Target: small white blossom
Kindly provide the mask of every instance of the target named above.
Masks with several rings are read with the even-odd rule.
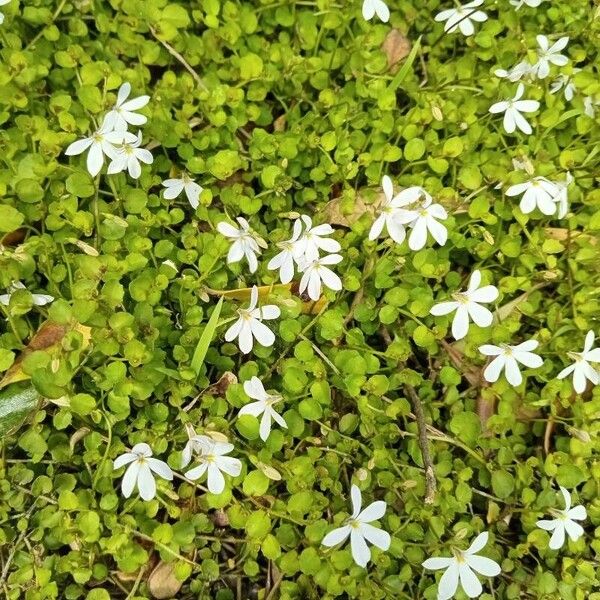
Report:
[[[558,206],[558,212],[557,217],[560,219],[564,218],[568,212],[568,186],[573,182],[573,178],[569,171],[567,172],[564,181],[554,182],[557,192],[554,199]]]
[[[551,85],[550,90],[550,94],[554,94],[564,88],[563,92],[565,99],[569,102],[571,102],[574,96],[576,89],[576,87],[572,81],[570,76],[564,75],[558,75],[558,76]],[[577,68],[574,72],[579,71]]]
[[[142,134],[140,130],[136,136],[128,132],[123,132],[123,138],[122,142],[116,149],[115,154],[107,170],[107,174],[115,174],[127,170],[130,176],[135,179],[139,178],[141,174],[141,166],[140,162],[147,164],[152,164],[153,160],[152,154],[146,148],[140,148],[142,141]]]
[[[105,127],[109,130],[122,131],[126,131],[129,124],[136,126],[141,126],[147,122],[147,118],[135,112],[148,104],[150,97],[146,95],[141,96],[128,100],[131,90],[131,85],[127,82],[122,84],[118,91],[116,103],[106,116],[103,123],[103,127]]]
[[[385,226],[389,235],[396,243],[401,244],[404,240],[406,236],[406,231],[404,226],[399,217],[404,214],[403,208],[418,200],[422,192],[422,188],[418,187],[411,187],[403,190],[394,196],[393,184],[389,176],[385,175],[382,179],[382,186],[384,193],[385,199],[378,209],[378,215],[371,228],[369,234],[369,239],[374,240],[380,236]]]
[[[499,294],[498,289],[492,285],[481,287],[481,274],[479,270],[475,270],[471,276],[467,290],[463,292],[457,292],[453,294],[454,301],[443,302],[435,305],[431,308],[430,313],[435,316],[445,315],[455,311],[452,327],[452,334],[456,340],[464,338],[468,332],[470,318],[480,327],[487,327],[492,324],[493,316],[491,312],[480,304],[495,301]]]
[[[342,290],[342,282],[338,275],[333,272],[327,265],[337,264],[343,260],[342,256],[338,254],[331,254],[308,263],[304,264],[302,270],[303,274],[299,286],[299,291],[302,295],[306,289],[310,298],[315,301],[319,300],[321,293],[322,283],[328,288],[337,291]]]
[[[367,544],[367,541],[383,551],[389,550],[391,539],[389,533],[371,524],[384,516],[387,506],[385,501],[375,501],[362,510],[362,499],[361,490],[355,485],[351,486],[351,498],[353,511],[351,516],[342,527],[334,529],[326,535],[322,541],[323,546],[332,547],[342,543],[350,536],[351,553],[354,560],[361,567],[365,568],[371,558],[371,552]]]
[[[586,520],[587,516],[587,512],[584,506],[580,505],[571,508],[571,495],[568,490],[561,486],[560,490],[563,496],[565,506],[565,510],[555,510],[551,511],[557,516],[552,520],[540,520],[535,524],[540,528],[547,531],[553,531],[549,544],[549,548],[553,550],[560,549],[565,543],[565,531],[572,541],[577,541],[584,533],[583,527],[574,521]]]
[[[279,276],[282,284],[287,284],[293,279],[295,271],[295,267],[302,253],[302,249],[299,241],[302,231],[302,222],[299,218],[294,221],[292,237],[288,240],[276,244],[282,251],[271,259],[266,267],[270,270],[279,269]]]
[[[163,195],[165,199],[173,199],[177,197],[185,190],[185,193],[188,200],[193,209],[197,208],[199,204],[199,197],[203,189],[200,185],[196,183],[184,172],[179,179],[168,179],[162,182],[162,185],[166,188]]]
[[[223,473],[236,477],[240,474],[242,467],[241,461],[235,458],[227,456],[234,448],[233,444],[215,440],[205,435],[192,435],[189,440],[182,454],[182,468],[186,467],[191,461],[194,453],[198,455],[197,459],[198,465],[185,473],[185,477],[193,481],[197,480],[207,473],[207,486],[211,494],[221,494],[225,487],[225,480]]]
[[[537,76],[540,80],[546,78],[550,72],[550,64],[558,66],[565,66],[568,62],[568,58],[559,52],[568,45],[569,37],[563,37],[550,46],[548,38],[544,35],[536,36],[538,44],[537,54],[539,59],[533,66]]]
[[[0,304],[7,306],[9,305],[10,299],[13,293],[18,290],[26,289],[25,285],[19,281],[14,281],[10,286],[7,294],[0,295]],[[54,301],[54,297],[50,295],[44,294],[31,293],[33,300],[34,305],[39,306],[44,306]]]
[[[144,443],[139,443],[134,446],[131,451],[125,453],[114,460],[113,469],[116,470],[126,465],[129,465],[123,476],[121,484],[122,491],[124,498],[129,498],[136,486],[142,499],[147,501],[153,499],[156,494],[156,485],[153,473],[154,473],[167,480],[173,480],[173,473],[170,467],[164,462],[158,459],[152,457],[152,451],[148,444]]]
[[[122,142],[122,135],[116,137],[111,130],[103,125],[89,137],[78,140],[70,144],[64,153],[68,156],[72,156],[81,154],[89,149],[87,157],[87,170],[94,178],[100,171],[104,163],[104,155],[112,159],[116,156],[116,149],[113,144],[116,138],[118,144]]]
[[[525,5],[532,8],[535,8],[541,5],[544,0],[509,0],[510,4],[514,6],[516,11]]]
[[[522,382],[522,377],[519,366],[519,362],[529,368],[539,368],[543,363],[543,359],[538,355],[532,352],[537,348],[540,343],[535,340],[530,340],[515,346],[504,344],[499,346],[491,345],[483,345],[479,347],[479,351],[486,356],[493,356],[494,358],[486,368],[483,374],[486,381],[491,382],[495,382],[500,378],[500,373],[504,370],[507,381],[514,386],[519,386]]]
[[[389,8],[383,0],[363,0],[362,10],[362,14],[365,20],[369,21],[376,14],[381,21],[385,23],[389,22],[390,13]]]
[[[275,341],[275,334],[261,321],[274,319],[280,317],[280,310],[278,306],[274,305],[266,305],[262,307],[257,307],[258,301],[258,290],[255,285],[252,289],[249,307],[246,309],[238,309],[237,312],[240,318],[225,332],[225,340],[230,342],[237,338],[239,347],[242,353],[247,354],[253,349],[254,339],[263,346],[268,347],[273,345]]]
[[[438,582],[438,600],[448,600],[453,597],[458,589],[459,583],[468,597],[473,598],[480,596],[483,590],[482,586],[475,572],[487,577],[493,577],[500,574],[502,568],[493,560],[483,556],[479,556],[478,552],[484,548],[488,541],[489,534],[485,532],[478,535],[469,548],[465,551],[454,549],[454,557],[436,557],[425,560],[421,565],[425,568],[431,570],[446,570]]]
[[[510,186],[505,193],[510,197],[522,195],[519,207],[524,214],[528,214],[534,211],[536,207],[545,215],[551,215],[555,213],[557,209],[557,203],[555,199],[559,191],[556,185],[544,177],[538,176],[526,182]]]
[[[311,262],[319,258],[321,250],[328,253],[334,253],[341,251],[341,246],[336,240],[325,237],[333,234],[335,230],[328,224],[324,224],[313,227],[311,218],[303,214],[301,218],[305,226],[304,232],[297,243],[298,252],[301,258],[305,262]]]
[[[224,221],[217,224],[217,230],[224,236],[230,238],[233,242],[228,253],[227,260],[227,264],[237,263],[245,257],[249,266],[250,273],[254,273],[258,267],[257,255],[261,254],[260,248],[267,248],[266,243],[251,229],[247,220],[241,217],[237,217],[238,228]]]
[[[513,133],[517,127],[524,133],[528,135],[532,133],[531,126],[521,113],[523,112],[527,113],[534,112],[539,108],[539,102],[534,100],[520,100],[524,92],[524,87],[521,82],[513,99],[499,102],[494,104],[490,107],[489,112],[493,114],[504,112],[503,126],[507,133]]]
[[[479,22],[483,22],[487,20],[487,16],[485,12],[475,9],[483,4],[483,0],[473,0],[473,1],[459,7],[441,11],[435,17],[436,22],[445,21],[444,32],[451,33],[459,30],[464,36],[471,36],[475,32],[473,21]]]
[[[584,110],[584,114],[591,118],[595,118],[596,112],[596,107],[600,106],[600,101],[595,99],[593,96],[586,96],[583,101]]]
[[[410,249],[414,251],[420,250],[426,245],[429,232],[436,242],[441,246],[445,244],[448,236],[446,227],[437,221],[447,219],[447,212],[440,204],[434,203],[431,196],[422,189],[423,204],[415,209],[403,211],[399,216],[400,221],[404,223],[409,224],[412,229],[408,242]]]
[[[273,420],[282,427],[287,428],[287,424],[281,415],[276,412],[273,406],[283,400],[282,396],[278,394],[269,394],[265,389],[261,381],[255,375],[249,380],[243,383],[245,393],[255,401],[243,406],[238,413],[238,417],[244,415],[250,415],[256,417],[262,416],[260,421],[259,430],[260,438],[264,441],[268,440],[271,430],[271,423]]]
[[[11,0],[0,0],[0,6],[6,5],[10,3]],[[0,23],[1,25],[4,21],[4,14],[0,12]]]
[[[508,70],[500,69],[496,69],[494,72],[495,75],[500,78],[505,78],[512,82],[518,81],[524,77],[530,76],[534,73],[532,65],[528,61],[523,61]]]
[[[567,354],[574,362],[559,373],[557,379],[562,379],[573,373],[573,385],[576,392],[580,394],[584,392],[586,388],[586,380],[589,380],[593,385],[597,385],[600,381],[600,373],[589,363],[600,363],[600,348],[593,348],[595,337],[594,333],[591,329],[587,334],[585,340],[584,347],[582,352],[568,352]]]

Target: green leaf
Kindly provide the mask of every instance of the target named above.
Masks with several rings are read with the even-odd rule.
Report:
[[[16,384],[9,386],[0,392],[0,436],[5,436],[13,432],[21,426],[28,416],[34,412],[38,406],[41,397],[34,387],[30,385],[20,385]]]
[[[0,205],[0,232],[11,232],[19,228],[22,224],[24,220],[24,216],[15,208],[9,205]]]
[[[210,344],[214,337],[223,303],[224,297],[221,296],[211,315],[211,316],[198,342],[191,361],[191,366],[197,376],[199,375]]]

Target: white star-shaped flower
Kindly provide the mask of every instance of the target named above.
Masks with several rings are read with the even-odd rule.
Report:
[[[129,465],[123,476],[121,485],[123,496],[128,499],[136,486],[142,499],[147,501],[153,499],[156,494],[156,485],[153,473],[154,473],[167,480],[173,480],[173,473],[170,467],[164,462],[158,459],[152,457],[152,451],[148,444],[144,443],[139,443],[134,446],[131,451],[125,453],[114,460],[113,469],[116,470],[126,465]]]
[[[278,394],[269,394],[265,389],[261,381],[255,375],[249,380],[243,383],[245,393],[255,401],[243,406],[238,413],[238,417],[244,415],[250,415],[257,418],[262,415],[259,427],[259,436],[265,442],[271,433],[271,424],[273,420],[283,428],[287,428],[287,424],[281,415],[276,412],[273,406],[283,400],[282,396]]]
[[[331,254],[302,265],[302,277],[299,286],[299,291],[301,295],[306,289],[310,298],[315,301],[320,300],[322,284],[331,290],[338,291],[342,290],[342,282],[338,275],[328,268],[328,265],[337,264],[343,260],[342,256],[338,254]]]
[[[477,554],[488,542],[489,534],[485,532],[478,535],[469,548],[465,551],[454,549],[455,556],[451,558],[441,557],[436,557],[425,560],[422,564],[424,568],[432,570],[446,569],[438,584],[438,600],[448,600],[454,596],[460,584],[467,596],[473,598],[480,596],[483,590],[482,586],[475,572],[487,577],[493,577],[499,575],[501,571],[500,566],[493,560]]]
[[[64,153],[68,156],[72,156],[81,154],[89,149],[87,157],[87,170],[94,178],[100,171],[104,163],[104,155],[112,159],[116,156],[116,149],[113,145],[117,139],[117,143],[121,143],[123,138],[123,134],[115,136],[113,131],[103,125],[89,137],[78,140],[70,144]]]
[[[194,453],[198,455],[197,459],[198,465],[185,473],[185,477],[193,481],[200,478],[207,472],[207,486],[211,494],[221,494],[225,487],[224,473],[236,478],[240,474],[242,467],[242,462],[234,457],[225,456],[234,450],[234,444],[215,440],[205,435],[193,435],[189,440],[182,454],[182,468],[186,467],[191,461]]]
[[[572,81],[570,76],[564,75],[558,75],[557,77],[551,85],[550,90],[550,94],[554,94],[564,88],[563,92],[565,99],[569,102],[571,102],[574,96],[576,90],[576,86]],[[578,69],[574,69],[574,73],[580,70]]]
[[[369,21],[376,14],[381,21],[385,23],[389,22],[390,12],[388,7],[383,0],[363,0],[362,10],[362,14],[365,20]]]
[[[494,72],[495,75],[500,78],[505,78],[512,82],[516,82],[523,78],[533,74],[534,72],[532,65],[528,61],[523,61],[508,70],[500,69],[496,69]]]
[[[250,304],[247,309],[238,309],[237,312],[240,318],[225,332],[225,340],[230,342],[237,338],[239,347],[242,353],[247,354],[251,351],[253,347],[254,339],[263,346],[268,347],[273,345],[275,340],[275,334],[261,321],[274,319],[280,317],[280,310],[278,306],[274,305],[266,305],[262,307],[257,307],[258,301],[258,288],[254,286],[251,292]]]
[[[287,284],[293,279],[295,271],[295,266],[303,252],[299,240],[302,233],[302,222],[299,218],[294,221],[292,237],[288,240],[276,244],[282,251],[271,259],[266,267],[270,270],[279,269],[279,276],[282,284]]]
[[[447,219],[447,212],[440,204],[434,203],[430,195],[423,190],[423,201],[420,207],[411,210],[403,211],[399,214],[400,221],[406,224],[409,224],[412,229],[409,237],[408,244],[411,250],[417,251],[426,246],[428,234],[429,232],[436,242],[442,247],[446,242],[448,235],[446,227],[437,221]]]
[[[245,257],[249,266],[250,273],[254,273],[258,267],[257,256],[261,254],[260,248],[267,248],[265,241],[252,231],[248,222],[243,217],[237,217],[238,228],[224,221],[217,224],[217,230],[224,236],[230,238],[233,242],[228,253],[227,260],[228,265],[238,262]]]
[[[471,276],[467,290],[463,292],[457,292],[453,294],[454,301],[443,302],[435,305],[431,308],[430,313],[435,316],[445,315],[455,311],[452,327],[452,333],[456,341],[467,336],[470,318],[480,327],[489,327],[494,319],[491,312],[480,304],[495,301],[499,294],[498,289],[492,285],[481,287],[481,274],[479,270],[475,270]]]
[[[529,7],[534,8],[539,7],[544,0],[509,0],[510,4],[515,7],[515,10],[518,10],[525,5]]]
[[[298,241],[297,246],[300,258],[304,262],[311,262],[318,259],[320,255],[320,250],[329,253],[335,253],[341,251],[341,246],[336,240],[325,237],[334,233],[335,230],[328,224],[317,225],[313,227],[311,218],[306,215],[300,215],[305,227],[304,232]]]
[[[11,0],[0,0],[0,6],[2,6],[10,3]],[[4,14],[0,12],[0,23],[1,25],[4,21]]]
[[[573,375],[573,386],[576,392],[580,394],[584,392],[586,388],[586,380],[589,380],[593,385],[597,385],[600,381],[600,373],[589,363],[600,363],[600,348],[593,348],[595,337],[594,333],[591,329],[586,335],[583,352],[568,352],[567,354],[574,362],[559,373],[557,379],[563,379],[572,373]]]
[[[574,180],[570,172],[567,172],[564,181],[554,182],[557,192],[554,199],[558,206],[558,212],[557,217],[560,219],[564,218],[568,212],[568,187]]]
[[[384,516],[387,506],[385,501],[375,501],[362,510],[362,499],[361,490],[355,485],[351,486],[352,514],[344,526],[334,529],[323,538],[322,544],[328,547],[332,547],[342,543],[350,536],[351,553],[354,560],[361,567],[365,568],[371,558],[371,552],[367,544],[369,542],[384,551],[389,550],[391,539],[389,533],[371,524]]]
[[[196,183],[190,178],[188,174],[183,173],[180,178],[167,179],[162,182],[162,185],[166,188],[163,195],[165,199],[173,199],[177,197],[185,190],[186,197],[194,210],[199,206],[199,197],[203,189],[200,185]]]
[[[544,177],[538,176],[526,182],[510,186],[505,193],[510,197],[522,195],[519,207],[524,214],[528,214],[534,211],[536,207],[545,215],[551,215],[555,213],[557,209],[557,203],[555,199],[559,191],[556,185]]]
[[[565,510],[552,510],[557,518],[550,520],[540,520],[535,524],[540,528],[547,531],[553,531],[549,544],[550,549],[555,550],[560,549],[565,543],[565,531],[572,541],[576,541],[584,534],[584,530],[582,526],[575,522],[587,519],[587,512],[584,506],[580,505],[571,508],[571,495],[568,490],[561,486],[560,490],[563,496],[565,505]]]
[[[529,368],[539,368],[543,363],[543,359],[538,355],[532,352],[538,347],[539,343],[535,340],[530,340],[515,346],[504,344],[499,346],[491,345],[483,345],[479,347],[479,351],[486,356],[491,356],[495,357],[486,368],[483,374],[486,381],[491,382],[495,382],[500,378],[500,373],[504,370],[507,381],[514,386],[519,386],[522,382],[522,377],[519,366],[519,362]]]
[[[538,59],[533,67],[539,79],[544,79],[550,74],[550,64],[558,66],[565,66],[568,62],[568,58],[560,53],[567,45],[569,41],[569,37],[562,37],[550,46],[548,38],[544,35],[537,35],[536,39],[538,43],[538,47],[537,51]]]
[[[131,85],[127,82],[122,84],[118,91],[117,98],[115,105],[107,114],[102,125],[109,130],[122,131],[127,131],[129,124],[136,126],[140,126],[148,122],[146,117],[135,112],[147,105],[150,99],[148,95],[141,96],[128,100],[131,90]]]
[[[130,176],[135,179],[139,178],[141,174],[141,162],[147,164],[152,164],[153,158],[151,152],[144,148],[140,148],[142,141],[142,134],[140,130],[136,136],[128,132],[123,132],[123,141],[116,149],[115,154],[107,170],[107,174],[115,174],[127,170]]]
[[[444,31],[448,33],[452,33],[458,30],[465,36],[471,36],[475,32],[473,21],[479,22],[483,22],[487,20],[487,16],[485,12],[475,9],[483,4],[483,0],[473,0],[473,1],[459,7],[445,10],[442,11],[435,16],[435,21],[445,21]]]
[[[494,104],[490,107],[489,112],[493,114],[504,112],[503,126],[507,133],[513,133],[517,127],[524,133],[528,135],[532,133],[532,129],[527,120],[523,117],[522,112],[526,113],[535,112],[539,107],[539,102],[534,100],[520,100],[524,92],[524,87],[521,82],[513,99],[499,102]]]
[[[10,299],[13,293],[18,290],[26,289],[25,285],[19,281],[14,281],[10,286],[7,294],[0,295],[0,304],[7,306],[9,305]],[[50,295],[44,294],[31,293],[33,300],[34,305],[39,306],[44,306],[54,301],[54,297]]]

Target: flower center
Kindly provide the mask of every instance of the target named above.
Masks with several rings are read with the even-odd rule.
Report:
[[[466,305],[469,301],[469,299],[466,293],[464,292],[457,292],[452,295],[455,301],[462,305]]]

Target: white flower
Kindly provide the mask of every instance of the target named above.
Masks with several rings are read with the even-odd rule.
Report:
[[[497,288],[491,284],[480,288],[481,274],[479,270],[475,270],[471,276],[467,290],[463,292],[457,292],[453,294],[454,301],[443,302],[435,305],[431,308],[430,313],[435,316],[446,315],[456,310],[452,325],[452,333],[456,340],[462,339],[467,335],[469,326],[469,319],[472,319],[479,327],[487,327],[491,325],[493,318],[492,312],[479,304],[492,302],[497,299],[499,293]]]
[[[140,148],[142,141],[142,134],[140,130],[136,136],[128,132],[122,132],[123,138],[122,143],[117,147],[112,162],[108,165],[107,174],[115,174],[125,170],[128,170],[130,176],[135,179],[139,178],[141,174],[141,167],[140,162],[147,164],[152,164],[153,158],[151,152],[144,148]]]
[[[534,211],[536,207],[545,215],[551,215],[555,213],[557,208],[557,204],[555,198],[559,191],[556,185],[544,177],[538,176],[526,182],[510,186],[505,193],[509,196],[515,196],[522,195],[519,207],[524,214],[528,214]]]
[[[520,100],[524,92],[524,87],[521,82],[513,99],[496,103],[490,107],[489,112],[493,114],[504,112],[504,118],[503,122],[504,128],[507,133],[513,133],[517,127],[524,133],[529,135],[533,132],[527,120],[522,116],[521,112],[527,113],[536,111],[539,107],[539,102],[532,100]]]
[[[368,21],[372,19],[376,13],[378,17],[382,22],[387,23],[389,19],[390,15],[389,9],[383,0],[363,0],[362,11],[363,18]]]
[[[199,196],[203,190],[203,188],[192,180],[186,173],[183,173],[179,179],[168,179],[162,182],[162,184],[166,189],[163,194],[165,199],[173,199],[179,196],[181,192],[185,190],[185,193],[192,208],[196,209],[199,204]]]
[[[559,75],[551,85],[550,90],[550,94],[554,94],[559,91],[564,87],[564,91],[563,93],[565,98],[569,103],[573,99],[576,87],[569,76],[565,75]],[[579,70],[579,69],[573,71],[575,72]]]
[[[126,81],[119,89],[116,102],[114,106],[107,114],[102,125],[110,130],[121,131],[126,131],[129,124],[137,126],[141,126],[147,122],[147,118],[135,112],[148,104],[150,97],[146,95],[127,100],[131,92],[131,85]]]
[[[574,521],[586,520],[587,514],[585,507],[581,505],[571,508],[571,495],[568,490],[561,486],[560,490],[563,496],[565,505],[565,509],[551,511],[556,514],[556,518],[552,520],[540,520],[535,524],[540,528],[547,531],[553,531],[549,544],[549,549],[556,550],[564,546],[566,532],[572,541],[577,541],[584,533],[583,527]]]
[[[265,442],[270,435],[272,419],[282,427],[287,428],[287,424],[281,415],[276,412],[273,405],[283,400],[282,396],[278,394],[271,394],[267,393],[261,381],[255,375],[249,380],[243,383],[245,393],[251,398],[257,400],[242,407],[238,413],[238,417],[244,415],[250,415],[258,418],[262,414],[259,427],[259,436]]]
[[[543,359],[538,355],[532,352],[538,347],[539,343],[535,340],[530,340],[515,346],[504,344],[499,346],[491,345],[483,345],[479,347],[479,351],[486,356],[493,356],[495,357],[486,368],[483,374],[486,381],[495,383],[498,379],[502,370],[504,370],[506,378],[511,385],[516,386],[522,384],[522,377],[519,366],[519,362],[529,368],[537,368],[543,365]]]
[[[414,186],[403,190],[394,196],[393,184],[389,176],[385,175],[382,179],[382,187],[385,195],[385,199],[378,209],[379,214],[372,226],[369,233],[369,239],[374,240],[380,236],[385,226],[389,235],[396,243],[401,244],[404,240],[406,236],[405,228],[399,217],[406,213],[401,209],[418,200],[424,192],[422,188]]]
[[[19,281],[14,281],[10,286],[7,294],[0,295],[0,304],[8,307],[12,294],[16,291],[22,289],[26,289],[25,285]],[[50,295],[44,294],[31,293],[33,300],[34,305],[39,306],[43,306],[48,304],[54,301],[54,297]]]
[[[548,38],[544,35],[536,36],[538,44],[537,54],[539,59],[533,66],[538,78],[543,79],[549,75],[550,71],[550,63],[559,66],[565,66],[568,62],[568,58],[559,52],[568,45],[569,37],[562,37],[550,47]]]
[[[567,172],[565,177],[565,181],[559,182],[553,182],[557,190],[554,200],[558,206],[558,212],[557,217],[560,219],[564,218],[568,212],[568,186],[573,182],[573,178],[569,172]]]
[[[596,100],[593,96],[586,96],[583,101],[584,109],[584,114],[591,118],[594,118],[596,113],[596,107],[600,105],[600,101]]]
[[[302,252],[299,241],[302,231],[302,222],[299,218],[294,221],[292,237],[288,240],[276,244],[282,251],[271,259],[266,267],[270,270],[279,269],[279,276],[282,284],[287,284],[293,279],[295,271],[295,266]]]
[[[487,16],[485,12],[477,10],[472,10],[483,4],[483,0],[473,0],[473,1],[459,7],[442,11],[435,16],[435,21],[446,21],[444,28],[444,32],[451,33],[459,29],[463,35],[468,36],[474,34],[474,26],[472,21],[483,22],[487,20]]]
[[[534,8],[540,6],[543,0],[509,0],[510,4],[514,6],[515,10],[519,10],[522,6],[526,5],[526,6]]]
[[[399,216],[400,222],[409,223],[412,229],[408,242],[410,249],[414,251],[420,250],[427,244],[428,231],[438,244],[442,246],[446,243],[448,235],[446,227],[437,221],[439,219],[444,221],[447,217],[447,211],[439,204],[434,204],[430,195],[423,191],[424,200],[421,206],[413,210],[403,211]]]
[[[600,381],[600,373],[588,363],[600,363],[600,348],[593,348],[595,336],[593,330],[589,330],[586,336],[583,351],[579,353],[577,352],[568,352],[567,354],[574,362],[559,373],[557,378],[562,379],[573,373],[573,385],[576,392],[580,394],[584,392],[586,388],[586,380],[589,380],[593,385],[597,385]]]
[[[303,234],[297,243],[298,251],[300,257],[305,262],[311,262],[319,258],[319,251],[322,250],[328,253],[340,252],[341,248],[340,244],[336,240],[323,237],[333,234],[335,230],[328,224],[324,224],[313,227],[311,218],[303,214],[301,218],[305,225],[305,229]]]
[[[131,495],[133,490],[136,486],[142,499],[147,501],[152,499],[156,494],[156,485],[153,473],[157,474],[164,479],[173,480],[173,473],[170,467],[164,462],[158,459],[152,457],[152,451],[148,444],[144,443],[139,443],[134,446],[131,451],[125,453],[114,460],[113,469],[116,470],[128,464],[129,465],[123,477],[121,485],[123,496],[128,499]]]
[[[489,533],[485,532],[478,535],[469,548],[465,551],[454,549],[455,556],[451,558],[441,557],[436,557],[425,560],[422,564],[424,568],[432,570],[446,569],[438,584],[438,600],[448,600],[454,596],[459,586],[459,581],[462,588],[468,597],[473,598],[478,597],[483,591],[482,586],[474,571],[486,577],[491,577],[499,575],[501,571],[500,566],[493,560],[477,554],[488,543]]]
[[[257,255],[261,254],[260,247],[267,248],[266,242],[251,230],[248,222],[243,217],[236,217],[240,227],[238,228],[224,221],[217,224],[217,230],[223,235],[233,240],[227,258],[227,263],[230,264],[238,262],[245,256],[249,266],[250,273],[254,273],[258,267]]]
[[[381,519],[385,513],[387,505],[385,501],[374,501],[362,511],[362,499],[361,490],[355,485],[351,485],[351,498],[353,511],[351,516],[342,527],[334,529],[323,538],[322,544],[328,547],[335,546],[343,542],[350,536],[351,551],[354,561],[364,569],[371,558],[371,551],[367,545],[367,541],[384,551],[388,550],[391,542],[391,538],[388,532],[372,525],[371,522]]]
[[[11,0],[0,0],[0,6],[2,6],[10,3]],[[3,13],[0,13],[0,23],[1,25],[4,21],[4,17],[5,18]]]
[[[280,310],[278,306],[274,305],[266,305],[260,308],[257,307],[258,299],[258,290],[255,285],[252,289],[249,307],[246,309],[238,309],[237,312],[239,316],[238,320],[229,328],[225,334],[225,340],[229,342],[238,337],[239,348],[245,355],[252,350],[253,344],[255,338],[262,346],[268,347],[273,345],[275,340],[275,334],[261,321],[278,318],[280,315]]]
[[[89,149],[87,157],[87,168],[89,173],[94,177],[100,172],[104,163],[104,154],[113,160],[116,150],[110,140],[114,140],[115,136],[111,135],[112,131],[103,125],[89,137],[78,140],[70,144],[64,154],[70,156],[79,155]]]
[[[526,61],[522,61],[507,71],[503,69],[496,69],[494,72],[495,75],[500,78],[507,78],[509,81],[514,82],[518,81],[522,78],[533,74],[533,68],[531,64]]]
[[[332,254],[311,262],[304,264],[302,270],[303,274],[299,286],[299,291],[301,295],[306,289],[310,298],[315,301],[320,300],[322,283],[328,288],[337,291],[342,290],[342,282],[338,275],[326,266],[328,265],[337,264],[343,260],[342,256],[338,254]]]
[[[205,435],[195,435],[190,437],[182,455],[182,468],[187,466],[192,458],[192,453],[197,453],[199,465],[186,472],[184,476],[193,481],[198,479],[208,472],[207,484],[210,494],[221,494],[225,487],[225,480],[223,473],[236,477],[240,474],[242,467],[241,461],[235,458],[227,456],[234,448],[232,443],[217,441]]]

